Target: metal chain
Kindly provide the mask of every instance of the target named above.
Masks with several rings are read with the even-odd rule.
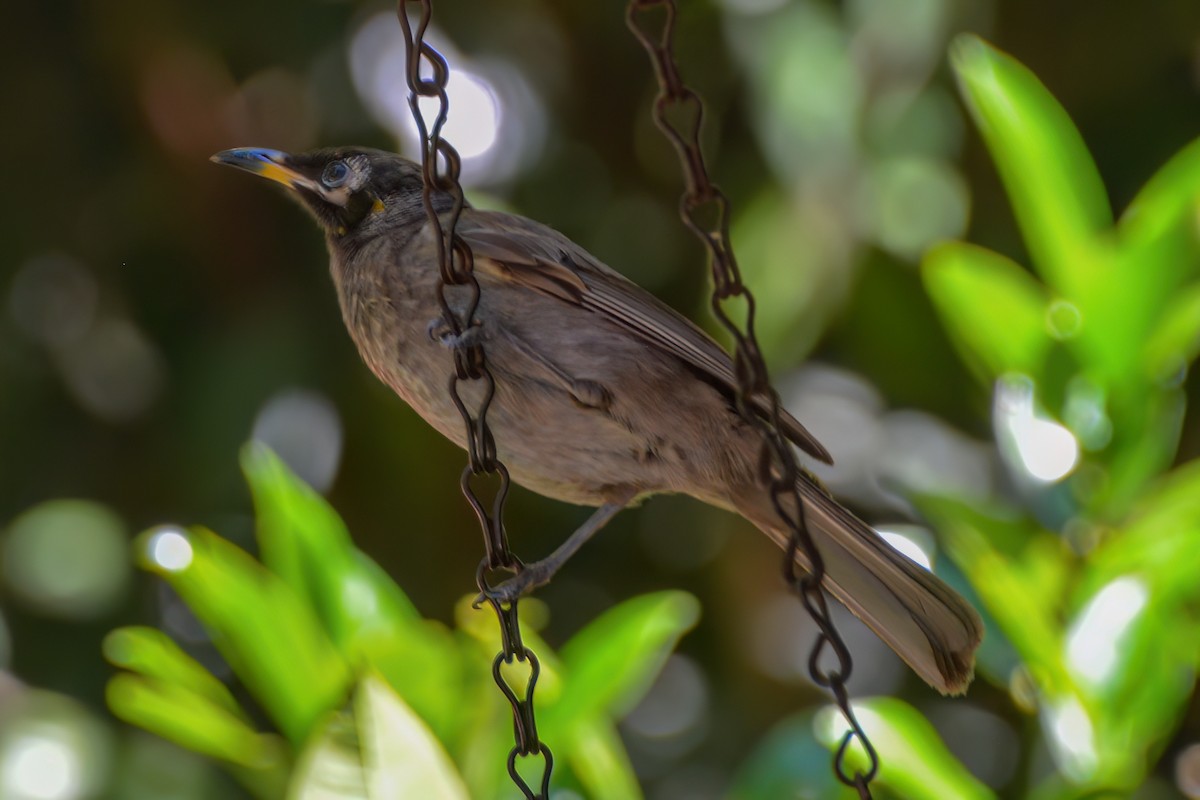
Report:
[[[774,508],[790,533],[784,560],[784,577],[820,630],[807,665],[813,681],[830,691],[849,727],[834,757],[834,768],[840,782],[855,788],[861,798],[870,799],[869,784],[878,772],[879,758],[850,706],[846,684],[852,669],[852,656],[833,623],[822,586],[826,568],[806,526],[804,508],[797,481],[801,473],[791,446],[780,430],[780,399],[770,382],[754,329],[755,301],[742,279],[731,245],[729,202],[725,194],[710,180],[699,141],[705,107],[699,95],[683,83],[673,52],[676,0],[630,0],[625,16],[628,27],[650,56],[660,88],[653,108],[654,121],[677,151],[687,185],[678,206],[684,223],[705,246],[714,285],[710,302],[713,312],[735,341],[734,359],[738,381],[736,404],[743,418],[760,433],[763,443],[760,465],[762,483],[769,488]],[[858,739],[870,760],[867,771],[848,772],[845,757],[852,740]],[[641,23],[654,8],[663,16],[654,35]],[[746,319],[743,328],[730,315],[731,300],[744,304]],[[832,649],[838,664],[830,670],[819,664],[827,647]],[[811,565],[807,573],[797,569],[796,556],[801,551]],[[760,401],[770,410],[765,418],[755,410]]]
[[[495,441],[485,418],[495,394],[495,382],[486,360],[479,338],[454,348],[454,372],[450,377],[448,389],[467,429],[468,464],[461,474],[460,488],[480,521],[486,552],[476,571],[477,587],[498,616],[502,648],[493,661],[492,674],[497,685],[512,707],[515,745],[509,752],[506,765],[511,779],[528,800],[547,800],[554,758],[549,747],[538,739],[534,709],[534,691],[541,670],[537,657],[522,641],[516,599],[507,605],[499,599],[490,580],[497,573],[519,574],[524,564],[510,551],[503,521],[504,506],[510,486],[509,472],[497,456]],[[473,255],[469,246],[454,232],[465,203],[459,179],[461,160],[456,150],[441,135],[450,108],[446,88],[450,70],[444,57],[423,40],[432,16],[432,0],[398,0],[397,15],[405,37],[406,71],[410,107],[422,145],[423,202],[436,243],[440,277],[437,290],[443,318],[456,337],[481,324],[473,317],[480,301],[480,288],[473,272]],[[536,793],[517,771],[517,757],[540,755],[544,762]],[[529,665],[523,698],[517,694],[503,674],[502,667],[517,661]],[[473,476],[490,475],[499,479],[490,510],[471,485]],[[481,381],[483,394],[473,411],[460,393],[461,384]],[[427,126],[418,104],[421,97],[436,97],[440,106],[431,128]],[[447,292],[453,287],[466,292],[465,310],[460,316],[452,309]],[[448,195],[453,203],[442,219],[434,207],[434,194]],[[421,6],[415,32],[408,14],[408,4],[416,1]],[[421,77],[423,64],[431,77]]]

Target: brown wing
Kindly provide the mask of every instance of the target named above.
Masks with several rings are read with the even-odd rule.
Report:
[[[476,268],[593,310],[641,337],[645,342],[673,354],[732,397],[738,383],[730,356],[707,334],[669,306],[602,263],[558,232],[528,219],[508,214],[470,209],[463,212],[456,231],[471,247],[477,259]],[[826,463],[833,463],[829,452],[795,418],[781,409],[782,432],[805,452]],[[763,415],[769,411],[761,401],[756,408]]]

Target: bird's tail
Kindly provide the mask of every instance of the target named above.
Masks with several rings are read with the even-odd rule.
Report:
[[[983,627],[978,613],[958,594],[937,577],[888,545],[876,532],[827,495],[819,486],[803,476],[799,481],[807,526],[823,559],[826,572],[824,586],[866,624],[930,685],[945,694],[962,694],[974,675],[974,652],[982,639]],[[756,493],[750,508],[740,507],[741,512],[783,547],[789,538],[765,493]],[[807,570],[808,561],[801,551],[797,556],[798,563]]]

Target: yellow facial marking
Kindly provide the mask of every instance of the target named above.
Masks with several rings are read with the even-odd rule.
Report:
[[[384,203],[378,197],[374,202],[371,211],[373,213],[382,213],[385,209]]]

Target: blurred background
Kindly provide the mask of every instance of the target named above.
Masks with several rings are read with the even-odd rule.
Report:
[[[129,545],[138,531],[163,522],[202,523],[252,551],[253,513],[236,457],[250,437],[267,442],[342,514],[358,546],[384,567],[427,617],[450,622],[482,552],[477,527],[456,483],[465,458],[368,374],[341,325],[318,229],[279,190],[207,162],[212,152],[241,144],[293,150],[355,143],[414,153],[394,7],[374,2],[80,0],[8,6],[0,100],[5,173],[0,301],[0,798],[220,798],[241,791],[208,761],[117,721],[105,710],[102,636],[116,626],[135,622],[161,627],[220,677],[229,675],[200,626],[159,580],[133,570]],[[1003,415],[1022,402],[1022,385],[981,382],[962,359],[921,282],[921,256],[936,241],[963,238],[1027,264],[1027,251],[993,163],[959,98],[945,53],[955,33],[978,32],[1028,66],[1070,113],[1094,157],[1114,208],[1121,211],[1151,175],[1200,131],[1200,5],[1186,0],[1151,3],[952,0],[710,0],[684,3],[676,42],[685,77],[709,103],[705,141],[714,175],[733,200],[735,249],[760,304],[759,334],[787,406],[830,448],[838,467],[818,473],[856,511],[969,592],[968,583],[938,551],[936,530],[908,499],[914,491],[984,503],[1017,495],[1026,481],[1054,486],[1074,470],[1079,449],[1067,428],[1036,431],[1044,453],[996,446]],[[510,209],[550,224],[710,329],[703,255],[677,219],[678,163],[648,115],[655,88],[646,57],[625,28],[621,3],[436,2],[431,40],[451,61],[449,137],[465,158],[463,181],[479,204]],[[767,741],[824,700],[805,674],[813,627],[777,579],[780,553],[742,521],[683,498],[659,498],[619,517],[539,596],[549,609],[544,638],[557,645],[617,600],[663,587],[698,596],[704,614],[620,730],[649,799],[727,797],[750,768],[786,769]],[[848,615],[838,613],[856,661],[853,694],[901,696],[931,722],[955,757],[999,796],[1021,797],[1063,764],[1002,665],[1016,660],[1003,642],[965,701],[940,699]],[[1200,713],[1187,692],[1147,768],[1143,797],[1200,797]],[[549,552],[588,512],[515,490],[507,519],[514,549],[528,560]],[[1070,528],[1061,493],[1023,504],[1050,531]],[[1184,417],[1175,464],[1200,456],[1200,422]],[[1200,385],[1181,366],[1174,385],[1194,400]],[[1138,601],[1117,596],[1107,619]]]

